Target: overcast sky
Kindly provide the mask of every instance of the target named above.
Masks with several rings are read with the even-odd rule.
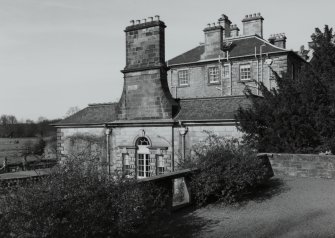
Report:
[[[0,114],[13,114],[19,119],[36,119],[41,116],[51,119],[63,117],[69,108],[75,106],[83,108],[89,103],[98,103],[109,102],[118,100],[121,94],[123,83],[123,74],[119,71],[125,67],[125,35],[123,31],[131,19],[138,20],[159,14],[167,26],[166,31],[166,60],[178,55],[204,41],[203,30],[207,23],[216,22],[222,13],[226,14],[232,22],[242,28],[241,21],[245,15],[260,12],[264,18],[264,36],[266,40],[270,34],[286,32],[287,39],[287,48],[297,50],[309,41],[315,27],[323,28],[326,23],[333,28],[335,24],[333,1],[253,0],[235,0],[231,1],[217,0],[196,1],[188,0],[171,0],[165,1],[155,0],[12,0],[0,0]]]

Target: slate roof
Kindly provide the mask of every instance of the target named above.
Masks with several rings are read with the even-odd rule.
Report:
[[[180,99],[180,105],[181,109],[177,115],[174,119],[178,121],[179,120],[216,120],[220,119],[229,120],[235,120],[234,116],[240,106],[245,108],[251,106],[251,101],[245,96],[225,96],[227,97],[204,98]]]
[[[117,117],[116,111],[117,103],[106,103],[102,104],[91,104],[87,107],[57,123],[55,126],[69,125],[94,124],[102,124],[107,122],[116,120],[116,115]]]
[[[256,35],[252,36],[247,36],[228,39],[228,42],[233,42],[229,51],[229,57],[237,57],[255,55],[255,46],[257,50],[257,54],[259,54],[260,48],[261,45],[265,44],[265,47],[262,47],[262,51],[264,54],[269,53],[289,52],[288,50],[277,47],[273,45]],[[200,45],[168,61],[168,65],[183,64],[199,62],[201,61],[201,56],[204,52],[205,45]]]
[[[234,120],[234,116],[240,106],[245,108],[251,106],[251,101],[245,96],[224,96],[226,97],[203,98],[195,98],[181,99],[179,100],[180,110],[174,119],[174,121],[185,120],[193,121],[202,120]],[[86,125],[101,125],[105,123],[109,123],[117,120],[117,116],[116,111],[117,103],[109,103],[107,104],[92,104],[80,111],[54,125],[57,126]]]

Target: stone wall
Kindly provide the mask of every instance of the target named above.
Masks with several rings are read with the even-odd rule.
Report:
[[[226,125],[222,126],[216,125],[203,125],[199,126],[195,125],[188,125],[187,128],[188,130],[185,136],[185,148],[186,156],[189,156],[191,153],[192,147],[198,143],[205,140],[209,134],[206,132],[211,132],[216,134],[222,136],[229,138],[242,138],[242,133],[238,131],[235,125],[231,124],[232,125]],[[175,156],[174,154],[176,168],[178,168],[178,165],[182,156],[182,136],[179,132],[180,127],[174,127],[174,146]]]
[[[217,89],[221,87],[221,82],[215,83],[209,83],[208,74],[208,67],[219,66],[219,64],[216,60],[205,64],[196,64],[185,66],[181,66],[175,67],[168,72],[168,82],[171,93],[174,98],[184,98],[207,97],[214,97],[221,96],[221,91]],[[251,80],[262,81],[266,87],[271,88],[276,87],[276,85],[273,74],[269,66],[263,63],[263,68],[260,60],[258,60],[258,65],[256,60],[253,56],[252,58],[236,59],[231,59],[231,73],[232,81],[229,77],[223,79],[223,96],[232,95],[244,95],[245,85],[249,85],[254,94],[258,94],[255,82],[241,81],[240,78],[240,65],[247,64],[251,64]],[[287,55],[272,55],[270,57],[273,61],[270,67],[280,75],[288,70],[287,63],[288,62]],[[188,70],[189,76],[189,86],[178,86],[178,70]],[[225,61],[223,65],[228,65]],[[231,87],[231,80],[232,82],[232,90]],[[221,76],[223,77],[223,71]]]
[[[163,156],[164,162],[164,168],[165,172],[172,172],[173,168],[173,163],[172,142],[173,132],[172,127],[120,127],[113,129],[112,133],[111,142],[111,171],[122,171],[123,167],[123,161],[125,154],[129,155],[130,159],[130,165],[131,173],[135,174],[136,170],[136,140],[141,137],[146,137],[150,142],[149,150],[150,152],[150,160],[151,174],[156,175],[157,173],[156,168],[157,156]]]
[[[136,72],[125,73],[124,80],[124,87],[119,106],[120,109],[118,118],[123,120],[144,119],[157,119],[172,118],[173,111],[173,107],[178,105],[173,100],[170,94],[166,80],[166,73],[164,69],[156,69],[154,70],[147,70]]]
[[[165,39],[164,30],[165,26],[164,22],[158,20],[129,26],[125,29],[126,35],[126,68],[122,71],[124,74],[124,86],[118,109],[118,120],[125,120],[152,119],[164,119],[173,117],[174,110],[177,110],[178,105],[173,99],[168,88],[167,77],[167,68],[165,64]]]
[[[146,137],[150,142],[149,150],[151,172],[152,176],[158,174],[157,167],[158,156],[162,156],[164,161],[164,172],[171,172],[178,169],[180,159],[182,155],[182,136],[179,132],[180,127],[164,126],[156,126],[150,127],[147,126],[143,127],[120,127],[112,128],[112,131],[109,142],[109,150],[111,164],[110,171],[123,171],[124,167],[124,161],[125,155],[129,156],[130,173],[136,174],[136,142],[139,137]],[[186,155],[190,155],[192,147],[196,144],[206,139],[208,135],[206,131],[215,133],[218,135],[233,138],[239,138],[243,135],[237,129],[233,123],[228,125],[186,125],[188,129],[185,138],[185,147]],[[85,142],[75,141],[75,143],[70,139],[79,135],[86,135],[101,138],[105,141],[105,128],[58,128],[58,143],[57,147],[58,153],[61,158],[72,152],[74,148],[80,147]],[[103,161],[107,162],[107,154],[104,152],[102,156]]]
[[[81,135],[100,138],[104,137],[104,134],[105,128],[57,128],[57,154],[59,159],[67,155],[72,151],[74,147],[73,143],[71,143],[70,138],[76,136]]]
[[[128,26],[125,30],[126,34],[126,65],[125,69],[135,69],[159,66],[164,63],[165,59],[165,39],[164,30],[165,26],[164,22],[160,21],[154,21],[150,22]]]
[[[283,175],[301,177],[329,178],[335,178],[335,156],[333,155],[296,154],[295,154],[268,154],[275,175]]]

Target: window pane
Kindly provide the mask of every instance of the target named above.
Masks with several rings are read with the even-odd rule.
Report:
[[[208,70],[209,83],[214,83],[219,82],[219,71],[218,67],[209,67]]]
[[[223,68],[223,77],[226,78],[230,78],[230,73],[228,64],[227,66],[226,64]]]
[[[179,71],[178,72],[178,79],[179,85],[189,85],[189,81],[188,70],[181,70]]]
[[[250,65],[241,65],[240,68],[240,80],[250,80],[251,78],[251,76]]]

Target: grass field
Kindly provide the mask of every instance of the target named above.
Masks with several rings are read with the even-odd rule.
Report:
[[[21,162],[22,158],[22,153],[25,151],[26,145],[30,144],[32,145],[37,143],[39,139],[37,138],[0,138],[0,164],[2,164],[6,156],[9,164],[14,163]],[[31,159],[33,158],[27,158],[29,159],[27,160]]]

